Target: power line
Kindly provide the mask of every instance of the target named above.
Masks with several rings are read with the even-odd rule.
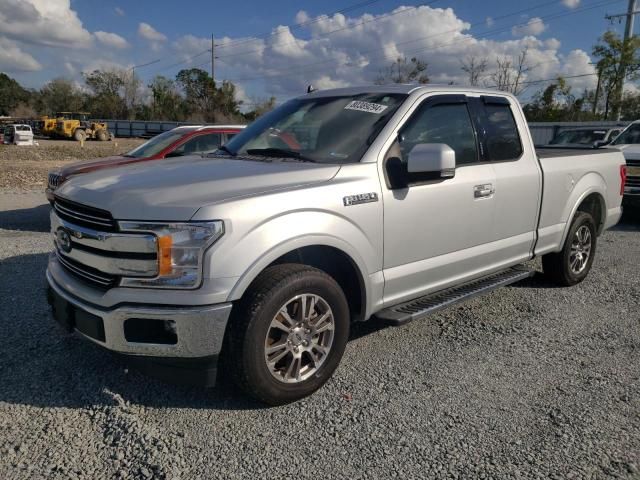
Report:
[[[259,80],[269,78],[275,78],[283,76],[289,76],[293,74],[302,74],[312,72],[305,67],[310,67],[327,64],[336,61],[333,59],[328,59],[323,61],[299,66],[294,72],[290,71],[285,73],[269,74],[265,74],[258,76],[239,78],[232,78],[228,80],[237,82]],[[540,17],[540,22],[547,20],[553,20],[567,16],[577,14],[603,6],[621,1],[622,0],[606,0],[593,3],[584,7],[567,12],[562,12]],[[420,48],[415,50],[404,52],[406,54],[414,54],[426,50],[433,50],[457,44],[471,40],[475,40],[475,38],[464,38],[464,39],[452,42]],[[487,37],[508,31],[515,27],[529,25],[529,22],[524,22],[483,32],[480,35]],[[403,42],[395,43],[396,46],[418,42],[426,39],[440,36],[450,32],[443,32],[426,36]],[[359,53],[364,55],[384,50],[384,48],[378,48]],[[517,11],[500,17],[501,19],[516,15],[521,14],[522,10]],[[531,7],[523,10],[529,10],[557,2],[546,2],[535,7]],[[350,68],[358,66],[343,63],[339,66]],[[396,60],[384,54],[380,59],[389,60]]]
[[[324,33],[313,38],[314,40],[319,37],[327,36],[345,30],[355,28],[364,24],[386,19],[391,16],[417,9],[424,6],[430,6],[440,0],[434,0],[434,1],[416,5],[390,14],[385,14],[375,18]],[[511,13],[496,17],[492,20],[496,21],[522,14],[557,3],[557,0],[550,0],[534,6],[525,8]],[[401,43],[395,45],[400,45],[405,43],[409,43],[443,35],[449,33],[453,33],[458,32],[458,29],[452,29],[447,31],[429,35],[425,37],[420,37],[419,39]],[[254,50],[225,55],[217,58],[225,57],[229,57],[262,51],[262,49],[254,49]],[[470,25],[469,29],[472,29],[480,25],[485,24],[485,21],[478,21]],[[271,45],[293,44],[295,42],[284,42]]]
[[[239,42],[230,42],[223,44],[214,44],[212,48],[208,48],[195,54],[184,60],[176,62],[161,68],[153,73],[156,74],[193,61],[193,59],[208,53],[212,53],[213,48],[229,46],[242,43],[246,43],[249,41],[256,41],[260,38],[255,38],[238,41]],[[379,2],[381,0],[368,0],[345,8],[332,13],[317,17],[311,20],[304,22],[300,22],[292,26],[299,28],[316,23],[322,19],[321,17],[327,17],[339,13],[343,13],[375,3]],[[230,55],[224,55],[222,56],[213,56],[211,61],[198,65],[201,66],[211,64],[213,64],[213,58],[217,59],[228,56]],[[263,35],[264,36],[276,35],[278,33],[268,32]],[[161,60],[156,60],[153,64]],[[194,66],[193,68],[198,68],[198,66]],[[441,0],[433,0],[437,2]]]
[[[331,35],[340,32],[356,28],[365,24],[387,19],[396,15],[412,11],[425,6],[430,6],[441,0],[432,0],[432,1],[405,8],[397,11],[384,14],[374,18],[333,30],[319,34],[313,37],[313,40]],[[224,55],[219,56],[218,58],[226,58],[239,56],[263,51],[260,49],[254,49],[251,50]],[[279,42],[270,44],[270,46],[297,44],[297,41]]]
[[[368,1],[361,2],[330,13],[321,15],[312,19],[303,22],[299,22],[291,25],[285,26],[290,29],[299,29],[311,25],[320,21],[325,18],[341,13],[344,13],[371,5],[382,0],[366,0]],[[235,45],[254,42],[263,38],[268,38],[268,37],[277,35],[281,32],[275,32],[271,31],[269,32],[265,32],[248,39],[246,39],[228,42],[216,45],[217,47],[224,48]]]

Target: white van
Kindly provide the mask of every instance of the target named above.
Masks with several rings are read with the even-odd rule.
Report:
[[[21,124],[14,124],[5,127],[3,139],[3,143],[7,145],[25,145],[30,146],[34,145],[34,137],[32,129],[29,125]]]

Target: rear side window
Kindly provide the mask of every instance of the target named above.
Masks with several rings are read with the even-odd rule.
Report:
[[[518,159],[522,155],[523,150],[516,123],[509,105],[505,104],[485,104],[486,120],[486,144],[488,152],[488,160],[493,161],[502,161]]]
[[[176,149],[175,153],[183,154],[185,155],[209,152],[217,149],[221,144],[221,134],[217,133],[213,133],[209,134],[198,135],[189,140]]]
[[[445,143],[454,150],[456,155],[456,164],[460,165],[472,163],[477,161],[477,152],[475,135],[466,103],[456,103],[454,104],[439,104],[423,107],[417,111],[402,130],[400,146],[403,158],[406,160],[410,151],[418,144]]]

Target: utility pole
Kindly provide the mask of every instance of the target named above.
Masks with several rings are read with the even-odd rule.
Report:
[[[597,85],[595,93],[595,96],[592,108],[592,114],[595,116],[597,113],[598,103],[600,94],[601,86],[602,69],[600,65],[597,65]]]
[[[215,55],[214,51],[215,45],[214,40],[214,36],[212,33],[211,38],[211,76],[215,83],[215,78],[214,74],[215,70],[214,71]]]
[[[628,8],[626,14],[606,15],[605,18],[611,20],[618,18],[626,17],[625,29],[623,41],[623,51],[621,55],[619,73],[619,78],[620,80],[616,86],[615,99],[616,99],[615,114],[616,120],[620,120],[621,112],[621,103],[623,94],[624,82],[626,77],[627,65],[626,51],[629,41],[633,35],[634,16],[640,11],[636,10],[636,0],[628,0]]]

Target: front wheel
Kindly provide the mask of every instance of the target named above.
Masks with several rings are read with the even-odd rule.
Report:
[[[75,130],[74,135],[74,139],[79,142],[85,141],[86,139],[86,132],[83,130],[79,128]]]
[[[273,405],[285,404],[309,395],[321,387],[331,376],[339,364],[348,340],[350,322],[348,305],[343,291],[333,278],[318,269],[298,264],[285,264],[270,267],[258,277],[240,302],[235,306],[230,326],[229,347],[225,353],[225,364],[232,372],[235,382],[246,392],[260,401]]]
[[[572,286],[584,280],[590,271],[594,259],[596,248],[596,227],[592,216],[585,212],[578,212],[573,220],[561,252],[547,254],[542,257],[544,275],[554,283],[564,286]]]

